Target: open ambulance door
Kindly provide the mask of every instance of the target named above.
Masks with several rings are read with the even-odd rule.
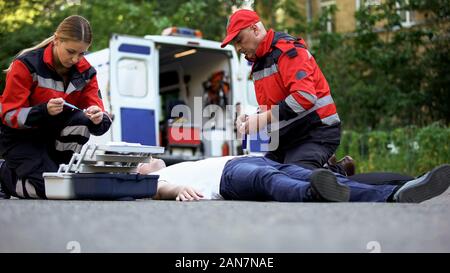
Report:
[[[158,53],[155,49],[155,45],[153,41],[147,39],[135,37],[114,34],[110,41],[110,86],[111,110],[114,116],[114,121],[112,126],[113,140],[137,143],[145,145],[150,145],[159,146],[159,140],[158,111],[159,107],[158,84]]]

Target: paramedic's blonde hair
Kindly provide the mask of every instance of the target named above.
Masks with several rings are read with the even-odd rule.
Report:
[[[15,57],[16,58],[26,53],[36,49],[45,47],[49,44],[55,39],[56,34],[61,41],[71,41],[84,42],[90,45],[92,41],[92,30],[89,21],[83,17],[78,15],[73,15],[64,19],[58,26],[55,32],[55,34],[47,38],[38,44],[30,48],[25,49],[19,52]],[[3,72],[8,72],[11,70],[12,62],[8,68]]]

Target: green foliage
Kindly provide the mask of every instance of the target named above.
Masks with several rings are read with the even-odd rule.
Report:
[[[164,1],[160,0],[135,0],[131,1],[113,0],[82,0],[77,4],[71,4],[67,1],[61,0],[42,0],[38,1],[22,0],[0,0],[0,11],[2,15],[0,19],[0,70],[6,69],[17,53],[21,50],[32,46],[53,34],[58,24],[66,17],[73,14],[78,14],[84,16],[90,21],[94,34],[94,40],[90,50],[95,51],[107,47],[112,33],[116,33],[139,36],[160,34],[164,28],[172,26],[181,26],[199,29],[203,32],[205,39],[220,40],[224,37],[227,20],[233,5],[239,6],[243,1],[239,0],[230,1],[220,0],[187,1],[179,0]],[[0,74],[0,92],[4,87],[5,73]]]
[[[427,1],[423,0],[387,0],[376,6],[364,6],[354,14],[358,23],[355,32],[347,34],[326,32],[326,24],[337,11],[336,6],[332,6],[307,23],[305,17],[306,11],[298,6],[298,1],[288,0],[273,1],[269,0],[255,1],[257,11],[262,16],[266,26],[308,39],[312,46],[311,50],[319,64],[331,87],[344,128],[356,130],[392,129],[412,125],[422,127],[439,120],[448,125],[450,121],[450,51],[450,6],[448,1],[442,0]],[[412,11],[417,15],[421,14],[425,18],[417,17],[417,24],[406,26],[402,25],[401,12]],[[281,20],[274,20],[278,9],[282,10],[284,15]]]
[[[356,162],[358,172],[387,171],[416,175],[426,172],[438,165],[450,162],[450,128],[444,126],[438,123],[434,123],[426,127],[420,128],[412,126],[402,128],[398,128],[392,131],[373,131],[365,133],[358,133],[354,131],[344,131],[340,147],[337,152],[337,157],[340,158],[347,154],[352,156]]]
[[[255,7],[266,26],[305,38],[313,45],[311,49],[331,87],[344,128],[360,131],[380,129],[390,130],[411,125],[422,127],[436,121],[441,121],[448,126],[450,121],[450,42],[450,6],[447,0],[385,0],[381,5],[364,7],[354,14],[358,22],[355,32],[351,34],[329,33],[324,31],[327,21],[338,10],[333,6],[307,23],[305,7],[294,0],[255,0]],[[94,40],[91,51],[107,47],[111,33],[117,33],[133,35],[159,34],[164,28],[174,25],[201,29],[205,38],[219,41],[224,37],[226,23],[233,6],[239,7],[246,0],[170,0],[126,0],[81,0],[79,5],[63,0],[0,0],[0,69],[6,69],[13,58],[21,49],[30,47],[52,34],[61,20],[71,14],[81,14],[91,21],[94,32]],[[425,16],[419,23],[410,27],[402,26],[399,12],[412,10]],[[0,92],[4,87],[5,73],[0,73]]]
[[[347,129],[363,130],[368,129],[391,129],[411,125],[424,126],[434,121],[441,121],[448,125],[450,121],[450,69],[448,65],[450,61],[450,15],[448,1],[423,1],[419,0],[401,1],[388,0],[377,6],[368,6],[355,13],[358,23],[355,34],[347,35],[333,33],[313,32],[315,39],[313,51],[322,69],[328,80],[335,98],[339,113]],[[398,12],[410,10],[419,11],[426,17],[415,25],[404,27],[401,23],[401,18]]]

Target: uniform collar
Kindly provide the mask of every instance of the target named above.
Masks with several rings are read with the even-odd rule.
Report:
[[[267,32],[266,36],[264,38],[260,43],[256,51],[256,58],[258,59],[264,57],[269,51],[270,53],[271,46],[274,36],[275,32],[271,29],[270,28]]]
[[[50,68],[54,69],[53,60],[53,42],[50,42],[45,49],[44,52],[43,60],[45,64],[47,64]]]

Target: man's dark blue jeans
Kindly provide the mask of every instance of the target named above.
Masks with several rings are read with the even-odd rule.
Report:
[[[238,157],[228,162],[225,166],[222,175],[220,186],[220,193],[225,199],[232,200],[252,200],[290,202],[308,202],[315,201],[310,192],[310,177],[312,170],[307,169],[291,164],[282,164],[271,160],[265,157]],[[344,176],[339,174],[335,174],[339,182],[350,187],[351,192],[350,197],[350,202],[386,202],[397,186],[392,185],[372,185],[362,184],[351,180]]]

